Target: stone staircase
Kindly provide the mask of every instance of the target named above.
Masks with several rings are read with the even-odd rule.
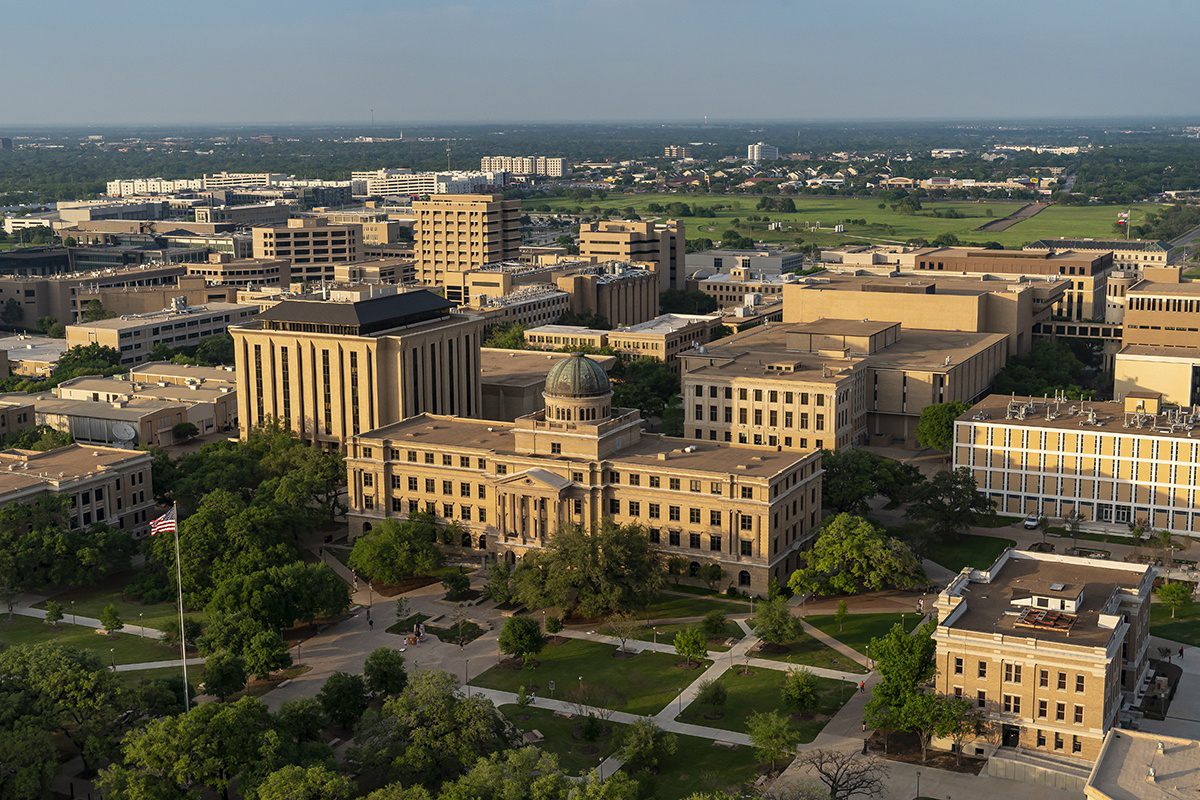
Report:
[[[988,760],[987,773],[991,776],[1075,792],[1081,795],[1092,768],[1090,763],[1039,752],[1001,747],[996,750]]]

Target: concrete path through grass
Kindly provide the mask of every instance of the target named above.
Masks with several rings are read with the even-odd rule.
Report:
[[[33,608],[32,603],[40,602],[45,598],[37,597],[22,597],[20,604],[13,608],[13,613],[17,615],[40,619],[46,619],[46,610]],[[126,622],[120,633],[136,636],[157,641],[161,640],[163,635],[160,630],[146,626]],[[100,629],[104,626],[98,619],[72,614],[68,610],[64,610],[63,622],[96,629]]]

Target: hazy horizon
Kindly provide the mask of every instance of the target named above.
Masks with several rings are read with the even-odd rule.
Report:
[[[1014,0],[999,7],[934,0],[904,5],[882,0],[853,0],[836,4],[759,0],[733,3],[711,0],[551,0],[439,4],[369,0],[338,8],[312,0],[170,4],[133,0],[117,5],[0,1],[8,34],[0,54],[0,73],[7,75],[0,127],[195,125],[366,125],[374,115],[376,125],[667,123],[743,124],[749,122],[955,122],[1191,118],[1200,88],[1200,73],[1190,61],[1195,30],[1200,29],[1200,4],[1153,0],[1136,6],[1107,0],[1068,0],[1053,4]]]

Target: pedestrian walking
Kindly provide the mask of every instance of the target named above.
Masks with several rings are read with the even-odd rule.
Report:
[[[859,689],[860,693],[865,693],[865,679],[864,681],[860,681]]]
[[[1184,657],[1184,648],[1180,647],[1179,652],[1179,656],[1181,661],[1181,663]]]
[[[862,730],[865,734],[867,727],[865,721],[862,724]]]
[[[368,616],[368,621],[369,629],[373,631],[374,620],[369,617]]]

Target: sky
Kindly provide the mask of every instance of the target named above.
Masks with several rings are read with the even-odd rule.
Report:
[[[0,0],[0,126],[362,122],[372,118],[381,123],[500,122],[808,120],[1200,117],[1200,68],[1195,59],[1200,3],[1195,0],[824,0],[488,0],[457,2],[390,0],[206,0],[199,2],[130,0]]]

